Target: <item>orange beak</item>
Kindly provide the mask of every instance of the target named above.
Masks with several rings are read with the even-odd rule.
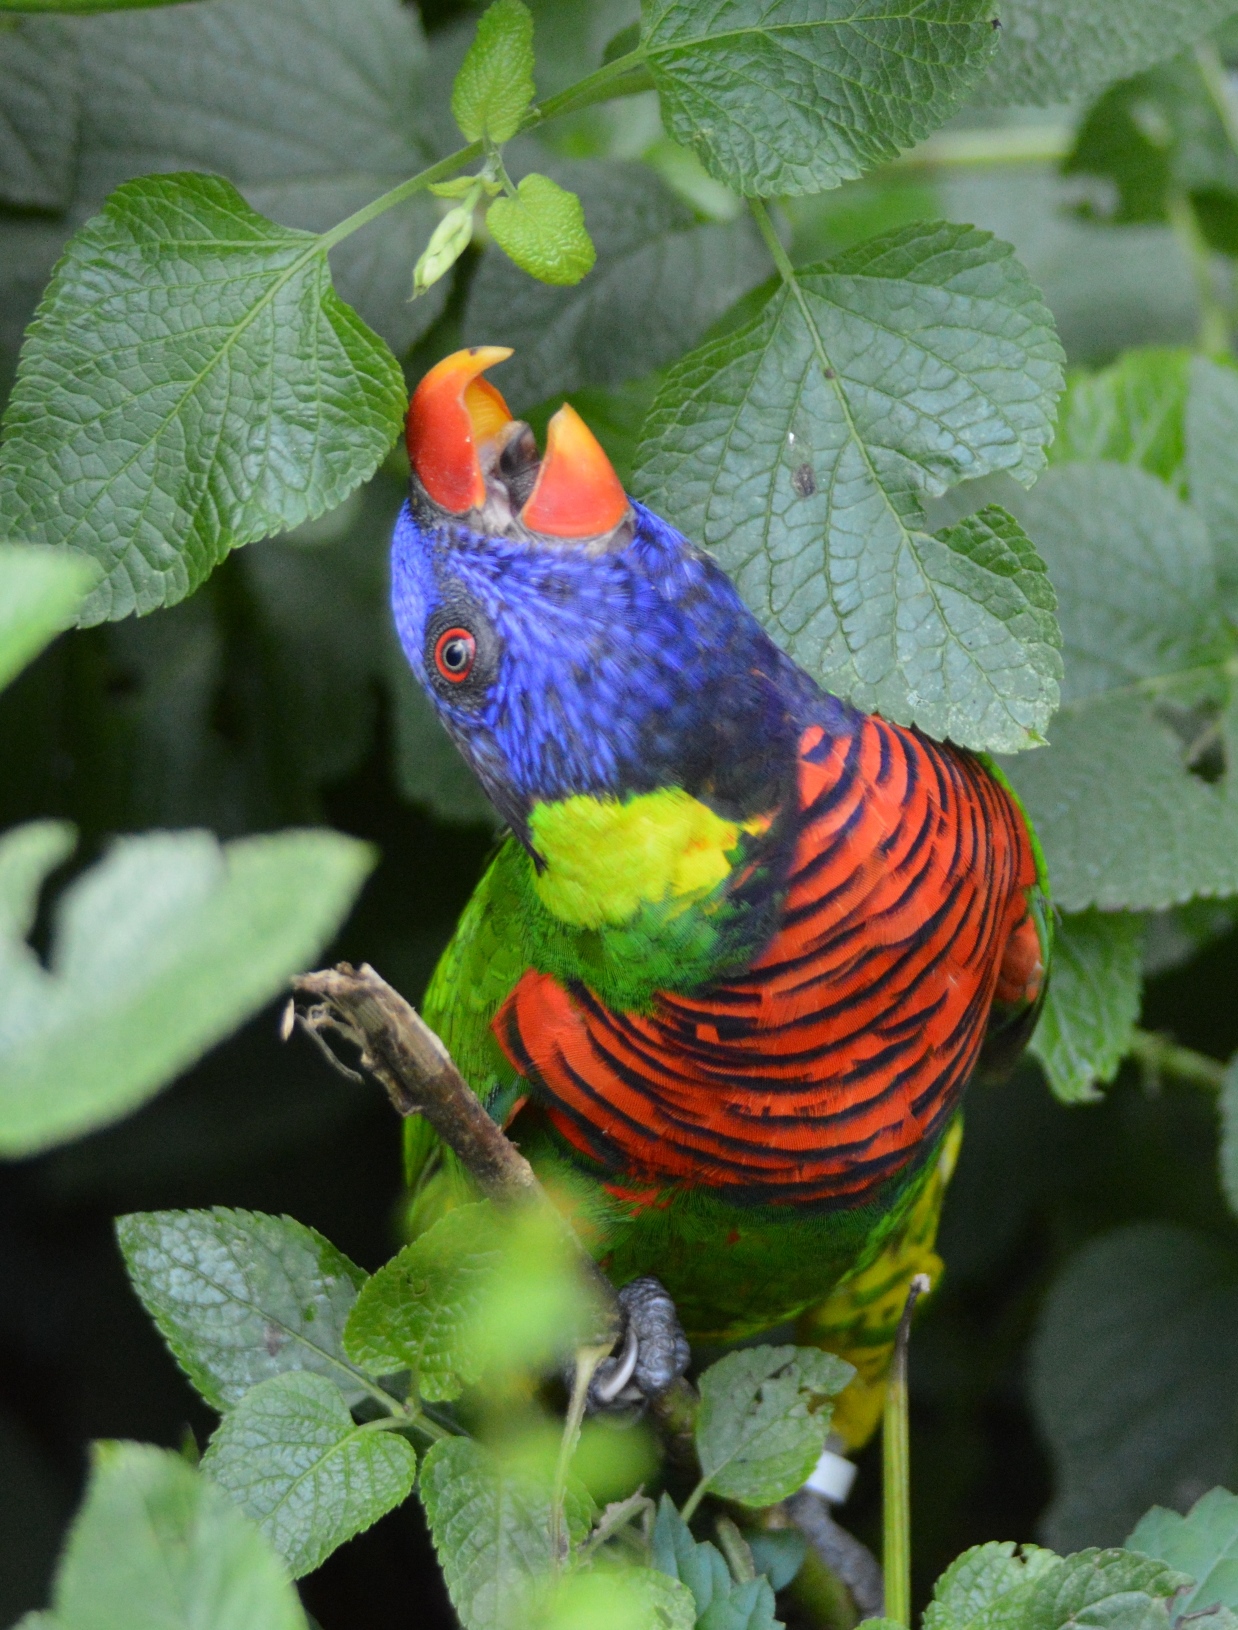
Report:
[[[473,347],[447,356],[424,376],[414,392],[406,424],[406,442],[411,463],[427,493],[441,508],[458,515],[485,503],[486,492],[477,450],[513,418],[500,392],[482,376],[485,370],[513,355],[509,347]]]
[[[533,489],[520,515],[527,528],[546,535],[567,538],[593,537],[611,531],[628,511],[628,499],[605,452],[575,409],[565,402],[549,421],[545,454]]]
[[[487,494],[478,451],[513,420],[502,394],[482,376],[485,370],[511,356],[511,348],[479,346],[459,351],[443,359],[422,378],[414,393],[407,418],[406,439],[411,464],[431,500],[449,513],[460,515],[485,504]],[[611,531],[628,512],[628,500],[605,452],[577,412],[566,402],[549,420],[545,455],[520,517],[529,531],[569,539],[596,537]]]

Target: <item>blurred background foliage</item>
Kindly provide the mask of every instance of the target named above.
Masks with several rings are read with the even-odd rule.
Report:
[[[1129,1062],[1101,1103],[1064,1107],[1029,1061],[1007,1089],[975,1091],[940,1242],[949,1272],[912,1346],[912,1456],[918,1593],[968,1544],[1040,1535],[1061,1549],[1120,1540],[1152,1500],[1180,1507],[1238,1471],[1238,1228],[1220,1190],[1215,1097]],[[47,815],[74,821],[83,838],[62,883],[117,833],[204,825],[224,838],[317,822],[374,842],[382,858],[332,954],[367,960],[416,999],[494,838],[488,810],[405,674],[385,612],[386,545],[405,475],[395,454],[367,487],[316,523],[229,556],[195,597],[161,615],[95,628],[58,641],[0,698],[0,827]],[[0,1623],[41,1602],[63,1525],[79,1496],[87,1439],[204,1440],[213,1421],[172,1366],[126,1283],[111,1231],[117,1212],[220,1203],[297,1216],[371,1269],[399,1242],[399,1137],[380,1095],[330,1077],[301,1041],[281,1048],[268,1011],[127,1123],[3,1171],[0,1218]],[[171,11],[24,21],[0,34],[0,102],[44,100],[62,115],[0,156],[0,384],[7,390],[22,330],[63,242],[121,179],[155,169],[206,168],[229,174],[258,208],[291,225],[324,226],[455,143],[442,95],[418,106],[416,85],[450,83],[476,14],[453,0],[424,0],[429,76],[418,80],[407,39],[351,29],[348,5],[315,8],[315,27],[295,28],[293,1],[207,0]],[[906,159],[820,197],[788,200],[780,218],[795,263],[819,261],[877,232],[936,216],[983,226],[1013,243],[1053,311],[1072,367],[1096,369],[1133,345],[1230,347],[1238,237],[1238,29],[1229,27],[1194,52],[1103,90],[1089,107],[968,109]],[[513,173],[534,162],[580,192],[598,253],[598,269],[575,290],[539,287],[482,246],[424,300],[406,302],[408,270],[436,215],[420,198],[341,248],[336,283],[416,375],[460,342],[503,341],[518,352],[502,386],[535,425],[569,392],[626,474],[658,373],[768,277],[770,266],[740,202],[665,137],[651,93],[580,114],[510,148]],[[1238,930],[1230,907],[1216,902],[1163,914],[1145,922],[1143,1026],[1223,1061],[1238,1049]],[[324,1630],[452,1622],[414,1502],[334,1554],[303,1592]],[[629,0],[534,0],[541,94],[580,78],[636,12]],[[879,1476],[870,1450],[844,1520],[871,1541],[879,1531]]]

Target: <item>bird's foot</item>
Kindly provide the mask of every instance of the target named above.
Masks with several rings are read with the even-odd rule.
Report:
[[[655,1277],[647,1276],[632,1281],[616,1293],[625,1324],[616,1352],[598,1365],[590,1384],[587,1403],[588,1412],[623,1410],[642,1405],[662,1392],[684,1374],[690,1360],[690,1348],[669,1293]]]

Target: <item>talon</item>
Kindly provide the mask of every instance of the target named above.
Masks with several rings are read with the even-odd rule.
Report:
[[[641,1405],[662,1392],[684,1373],[690,1360],[690,1348],[669,1294],[656,1278],[646,1276],[629,1283],[618,1292],[618,1301],[625,1320],[622,1351],[599,1364],[589,1390],[588,1407],[591,1412]]]
[[[603,1361],[609,1367],[603,1380],[594,1379],[593,1395],[600,1404],[611,1404],[627,1386],[636,1368],[640,1350],[638,1337],[633,1324],[629,1322],[624,1337],[624,1349],[619,1358]]]

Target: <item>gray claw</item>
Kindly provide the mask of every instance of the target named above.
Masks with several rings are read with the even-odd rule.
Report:
[[[589,1390],[588,1407],[591,1412],[641,1405],[665,1390],[684,1373],[690,1360],[690,1350],[670,1295],[656,1278],[648,1276],[634,1280],[617,1292],[625,1323],[623,1339],[617,1354],[602,1361],[594,1375]]]

